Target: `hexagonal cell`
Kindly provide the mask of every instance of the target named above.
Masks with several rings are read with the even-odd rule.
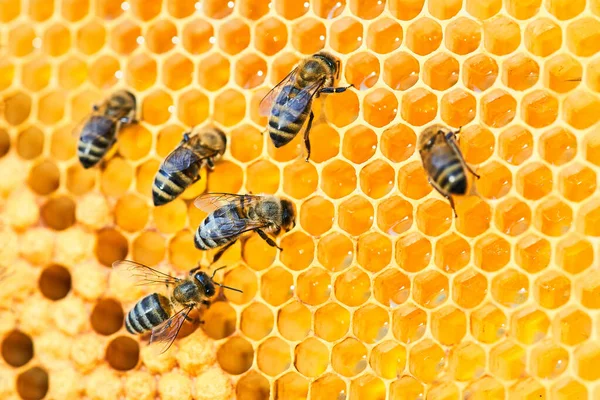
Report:
[[[187,52],[194,55],[201,54],[211,49],[216,41],[214,34],[214,28],[209,22],[203,19],[195,19],[185,25],[182,31],[182,45]]]
[[[264,274],[261,279],[261,297],[270,304],[276,306],[280,305],[286,302],[292,295],[293,278],[289,272],[280,267],[276,267],[271,269]]]
[[[164,233],[174,233],[184,228],[187,217],[187,210],[185,204],[182,199],[176,199],[162,207],[158,208],[153,208],[153,217],[157,229]]]
[[[571,235],[557,243],[556,250],[556,260],[563,270],[569,273],[574,274],[582,272],[591,266],[593,262],[594,256],[592,244],[586,238],[575,235]]]
[[[48,86],[52,72],[52,65],[44,58],[34,58],[22,65],[21,74],[21,81],[24,87],[32,91],[39,91]]]
[[[11,61],[6,59],[0,62],[0,90],[4,90],[11,86],[13,82],[15,74],[15,67]]]
[[[56,57],[60,56],[66,53],[69,49],[71,45],[71,40],[70,33],[67,27],[60,24],[56,24],[51,26],[45,31],[43,39],[43,50],[51,56]]]
[[[26,24],[22,24],[16,26],[8,32],[8,40],[10,52],[13,55],[17,57],[22,57],[27,55],[31,53],[34,49],[33,45],[36,38],[36,33],[30,25]]]
[[[438,109],[438,105],[437,96],[433,93],[424,88],[417,88],[406,93],[402,96],[401,111],[401,115],[404,120],[413,125],[420,126],[424,125],[432,121],[436,116]]]
[[[272,313],[268,307],[261,303],[253,303],[243,311],[240,317],[240,329],[248,338],[255,340],[260,340],[271,332],[274,324],[274,318]]]
[[[567,27],[566,34],[567,45],[570,51],[579,56],[588,57],[598,53],[600,50],[600,21],[593,17],[584,17],[570,23]]]
[[[28,182],[29,187],[35,192],[40,195],[47,195],[57,190],[60,184],[60,172],[55,163],[50,160],[45,160],[32,167],[29,173]]]
[[[461,127],[467,125],[475,118],[476,112],[476,101],[475,97],[463,89],[458,88],[444,94],[441,100],[440,114],[443,121],[450,126],[455,127]]]
[[[546,314],[542,311],[532,307],[529,307],[519,310],[512,314],[510,326],[510,335],[520,342],[527,345],[535,343],[545,338],[549,328],[550,320]]]
[[[378,205],[377,214],[377,223],[379,228],[388,235],[398,235],[408,230],[413,225],[413,205],[399,196],[395,196],[386,199]]]
[[[249,193],[260,193],[273,194],[278,190],[280,183],[280,172],[278,167],[274,164],[266,160],[259,160],[247,166],[246,172],[247,176],[246,183],[246,188]]]
[[[410,350],[409,357],[409,369],[412,375],[424,382],[431,383],[439,376],[446,362],[446,354],[440,346],[431,339],[424,339],[418,343]]]
[[[513,96],[501,89],[495,89],[480,98],[480,102],[481,116],[484,123],[491,127],[496,128],[502,127],[510,123],[514,118],[516,114],[516,109],[517,103]]]
[[[562,236],[570,230],[573,219],[573,213],[571,207],[557,198],[553,197],[546,200],[539,204],[535,211],[534,218],[534,225],[542,233],[549,236]]]
[[[236,395],[238,399],[262,399],[270,396],[270,385],[268,380],[262,374],[255,371],[256,370],[251,370],[240,378],[236,386]]]
[[[339,232],[334,232],[322,238],[318,241],[317,256],[319,261],[328,271],[337,272],[344,270],[352,264],[354,257],[354,246],[350,238]]]
[[[146,231],[138,235],[132,242],[132,255],[134,260],[149,266],[156,266],[162,261],[165,255],[166,247],[166,242],[160,233],[156,232]]]
[[[202,2],[202,10],[207,17],[214,19],[223,19],[231,14],[233,10],[235,3],[227,0],[206,0]]]
[[[323,168],[321,175],[321,189],[330,197],[334,199],[345,197],[354,191],[356,187],[357,181],[355,169],[349,164],[341,160],[334,160]]]
[[[357,375],[365,369],[367,365],[367,350],[361,342],[353,338],[346,338],[345,340],[335,345],[331,351],[331,365],[336,372],[343,376],[349,377]]]
[[[391,18],[383,17],[370,24],[367,33],[367,47],[376,53],[383,54],[389,53],[397,49],[401,45],[403,37],[403,31],[401,25]]]
[[[293,270],[302,270],[308,267],[312,262],[314,258],[314,254],[315,246],[312,238],[301,232],[294,232],[282,238],[280,245],[286,251],[280,252],[280,260],[285,266]]]
[[[428,199],[417,207],[416,215],[417,225],[422,233],[431,236],[439,236],[448,230],[452,223],[452,211],[450,206],[447,201],[445,201],[434,199]]]
[[[502,6],[502,0],[466,0],[466,9],[468,13],[477,18],[481,20],[485,20],[492,17],[497,14],[500,10]]]
[[[251,125],[243,125],[233,129],[229,134],[230,146],[230,150],[233,157],[239,161],[244,162],[249,162],[259,157],[262,152],[263,144],[263,137],[260,131]]]
[[[455,220],[456,228],[458,232],[468,237],[472,238],[480,235],[489,229],[492,216],[492,211],[490,206],[483,198],[476,196],[471,196],[459,199],[456,208],[457,217]]]
[[[355,92],[351,90],[347,90],[342,93],[337,94],[334,96],[324,96],[325,108],[325,116],[329,122],[338,127],[343,127],[352,123],[358,118],[359,112],[359,99]],[[319,106],[313,106],[313,110],[317,110]],[[311,130],[311,137],[313,137],[314,130]],[[317,125],[316,129],[321,125]]]
[[[406,33],[406,45],[415,53],[422,56],[429,54],[434,51],[440,46],[442,38],[442,29],[439,23],[432,19],[424,17],[415,21],[408,26]]]
[[[363,37],[363,27],[361,23],[352,17],[343,17],[335,20],[330,27],[330,32],[329,43],[332,49],[339,53],[346,54],[350,53],[359,48],[362,43]]]
[[[141,34],[141,28],[136,23],[126,20],[117,25],[111,30],[109,42],[111,46],[117,53],[124,54],[130,54],[137,48],[140,42]]]
[[[378,341],[387,335],[389,328],[388,314],[387,310],[373,304],[369,304],[354,311],[352,325],[353,323],[353,333],[361,342],[370,344]]]
[[[219,27],[217,41],[220,48],[227,53],[231,55],[237,54],[248,47],[250,40],[250,28],[245,22],[240,19],[227,19],[225,23]],[[257,37],[261,37],[258,34],[260,28],[260,33],[265,36],[261,36],[265,40],[256,43],[257,48],[262,51],[268,50],[268,43],[273,40],[267,29],[263,28],[263,26],[268,28],[271,21],[267,21],[259,27],[257,24],[255,33]],[[284,31],[286,35],[286,40],[283,42],[287,41],[287,33],[284,26]]]
[[[303,54],[312,54],[322,50],[325,44],[326,30],[325,25],[319,21],[311,18],[307,18],[292,25],[291,41],[294,48]]]
[[[490,199],[498,199],[508,194],[512,186],[512,173],[506,166],[499,162],[493,161],[478,169],[478,173],[485,179],[476,180],[477,192],[484,197]]]
[[[257,350],[257,366],[261,371],[270,376],[276,376],[288,369],[291,364],[290,346],[286,342],[279,338],[275,337],[270,337],[260,344]]]
[[[346,200],[339,205],[338,212],[338,224],[340,228],[352,235],[357,236],[367,231],[371,226],[374,219],[374,212],[373,205],[365,198],[357,195]]]
[[[535,378],[525,377],[520,379],[512,386],[508,390],[508,394],[509,398],[521,398],[527,400],[531,400],[543,398],[547,397],[547,391],[545,387],[539,382]]]
[[[420,65],[417,59],[409,53],[403,52],[397,52],[384,61],[383,72],[383,80],[389,87],[395,90],[406,90],[412,87],[419,80]]]
[[[314,267],[298,276],[295,289],[295,293],[302,302],[311,305],[318,305],[324,303],[329,299],[331,292],[331,276],[325,269]]]
[[[151,25],[147,30],[144,39],[145,44],[151,52],[158,54],[162,54],[172,49],[178,41],[179,39],[177,35],[177,29],[175,25],[169,21],[165,20],[158,20]]]
[[[544,85],[559,93],[564,93],[573,89],[579,85],[583,72],[583,67],[579,62],[568,54],[558,54],[549,59],[545,64]]]
[[[44,133],[39,129],[35,127],[29,127],[18,133],[16,144],[17,155],[26,160],[30,160],[35,158],[42,154],[44,143]]]
[[[215,91],[225,86],[228,82],[230,78],[230,64],[229,60],[220,54],[214,53],[202,59],[198,67],[198,81],[202,87],[210,91]]]
[[[393,325],[392,327],[395,338],[404,343],[408,344],[418,341],[426,333],[427,315],[425,311],[411,304],[407,304],[396,309],[393,314]]]
[[[337,277],[334,285],[335,295],[338,300],[349,307],[355,307],[360,305],[369,299],[371,293],[369,275],[355,267],[346,271]]]
[[[471,333],[476,340],[483,343],[494,343],[504,336],[508,327],[506,315],[502,311],[502,310],[492,303],[488,303],[479,308],[472,313],[470,317],[470,327]]]
[[[524,96],[521,102],[521,117],[527,124],[535,128],[539,128],[547,126],[554,122],[558,116],[558,100],[549,93],[543,90],[536,90]]]
[[[454,273],[465,267],[470,262],[470,247],[468,242],[464,238],[454,233],[452,233],[440,239],[436,244],[434,261],[437,267],[447,273]]]
[[[144,54],[139,54],[132,56],[128,59],[125,74],[125,79],[127,84],[130,85],[137,90],[142,91],[148,89],[156,82],[157,72],[157,64],[155,60]]]
[[[469,18],[461,16],[451,21],[445,28],[445,45],[447,49],[456,54],[465,55],[474,51],[478,48],[481,40],[481,25]]]
[[[44,21],[51,17],[54,12],[54,2],[48,2],[41,0],[30,0],[28,10],[28,17],[35,21],[40,22]]]
[[[447,277],[437,271],[428,271],[420,273],[414,277],[413,284],[413,299],[420,305],[427,308],[435,308],[444,303],[448,298],[448,294],[449,286]]]
[[[534,162],[523,167],[517,172],[516,181],[517,190],[524,198],[532,200],[537,200],[547,195],[552,191],[553,183],[552,171],[545,165],[540,162]]]
[[[413,377],[408,375],[404,375],[393,381],[390,385],[390,399],[397,400],[408,400],[413,399],[424,398],[425,388],[424,390],[423,384]]]
[[[600,166],[600,130],[593,130],[584,136],[584,141],[585,149],[584,151],[586,160],[597,166]]]
[[[41,97],[38,104],[38,119],[43,123],[49,125],[56,124],[64,117],[64,108],[67,103],[67,94],[63,91],[53,91]]]
[[[525,53],[518,53],[503,61],[502,66],[502,82],[508,87],[515,90],[525,90],[536,84],[539,78],[540,70],[539,65]]]
[[[398,101],[395,95],[391,92],[383,88],[378,88],[366,95],[363,102],[363,113],[366,122],[375,127],[383,127],[390,123],[395,117],[398,110]]]
[[[246,304],[255,299],[258,287],[257,277],[254,271],[244,266],[238,266],[226,274],[224,279],[223,284],[243,290],[243,293],[236,292],[231,290],[223,292],[229,302],[236,304]]]
[[[188,58],[181,54],[173,54],[164,60],[162,67],[162,74],[163,82],[169,89],[178,90],[183,88],[191,84],[194,69],[194,65]]]
[[[567,20],[575,17],[581,13],[585,9],[586,1],[582,0],[569,1],[561,0],[545,4],[548,11],[559,20]]]
[[[393,341],[386,341],[373,348],[371,353],[369,362],[372,368],[377,375],[385,379],[393,379],[400,376],[405,367],[406,361],[406,350],[403,346],[398,344]]]
[[[498,16],[488,20],[483,23],[484,39],[484,45],[487,51],[496,55],[504,55],[509,54],[516,50],[520,43],[521,39],[519,25],[510,18],[503,16]]]
[[[448,365],[454,379],[461,381],[469,381],[480,375],[485,368],[486,358],[486,353],[478,344],[471,342],[466,342],[455,346],[450,352]]]
[[[463,62],[463,82],[466,87],[476,92],[481,92],[491,87],[494,83],[498,75],[498,66],[495,60],[491,57],[484,54],[479,54],[471,57],[464,61]]]
[[[596,188],[596,173],[588,167],[579,163],[575,163],[563,168],[559,173],[558,187],[561,193],[567,200],[579,202],[587,198],[595,192]]]
[[[154,125],[164,124],[170,117],[173,104],[173,99],[168,93],[159,89],[149,94],[143,98],[142,105],[142,117],[144,121]]]
[[[443,345],[450,346],[460,343],[466,333],[467,327],[467,319],[465,313],[461,310],[453,306],[445,306],[431,313],[431,330],[433,337]]]
[[[357,400],[370,396],[377,399],[384,399],[386,396],[386,387],[384,383],[381,379],[370,374],[365,374],[351,381],[350,388],[350,400]]]
[[[592,319],[587,313],[574,307],[570,307],[559,312],[552,320],[552,329],[553,337],[560,341],[563,344],[571,346],[579,344],[588,340],[592,332]]]
[[[587,388],[583,384],[578,381],[571,378],[565,378],[558,382],[551,387],[551,394],[552,398],[559,400],[563,400],[579,398],[583,399],[588,398],[588,392]]]
[[[567,96],[563,103],[563,117],[567,122],[568,124],[577,129],[585,129],[590,127],[597,123],[600,118],[600,100],[592,94],[585,91],[574,91]]]
[[[519,378],[525,373],[526,363],[526,354],[524,348],[510,340],[506,340],[492,348],[489,355],[490,359],[490,372],[494,375],[507,380],[511,380]]]
[[[395,258],[399,266],[407,272],[416,272],[420,271],[429,265],[432,255],[432,247],[431,243],[428,239],[417,232],[413,232],[408,234],[397,241]]]
[[[472,382],[464,388],[464,395],[468,398],[479,398],[481,397],[489,399],[502,399],[506,398],[506,392],[503,384],[495,378],[491,376],[485,376],[481,378]]]
[[[524,40],[527,50],[532,54],[543,57],[550,55],[559,49],[562,44],[562,32],[560,26],[552,20],[548,18],[541,17],[535,19],[527,25],[524,34]]]
[[[537,278],[534,284],[533,291],[534,297],[539,305],[548,309],[555,309],[565,304],[569,300],[571,289],[571,284],[569,279],[564,275],[555,271],[550,271]]]
[[[519,20],[523,20],[531,18],[535,16],[539,11],[541,6],[542,0],[535,0],[530,2],[524,3],[520,2],[517,0],[510,0],[506,6],[508,13],[515,18]]]
[[[116,84],[118,80],[117,76],[121,73],[119,61],[117,59],[110,56],[101,56],[92,63],[89,68],[89,79],[94,85],[100,89],[106,89]]]
[[[415,151],[416,141],[416,134],[412,128],[404,124],[400,123],[389,128],[384,131],[380,139],[380,148],[383,155],[391,161],[397,163],[407,160]]]
[[[410,292],[410,282],[408,277],[401,272],[395,271],[386,271],[376,277],[374,284],[374,295],[377,300],[386,307],[390,307],[394,308],[403,303],[409,298]]]
[[[461,307],[468,309],[478,306],[484,299],[487,293],[487,280],[484,275],[473,269],[469,269],[455,276],[452,282],[453,301]]]
[[[292,301],[279,310],[277,318],[277,326],[279,331],[284,338],[291,341],[303,340],[309,333],[312,323],[312,315],[308,308],[298,301]]]
[[[257,39],[255,45],[258,50],[268,56],[272,56],[282,50],[285,46],[288,40],[288,35],[286,26],[283,22],[276,18],[267,18],[258,23],[255,27],[254,34]],[[229,53],[234,54],[244,49],[248,44],[246,39],[244,39],[245,46],[244,47],[240,41],[240,46],[236,46],[236,51],[228,51]],[[237,42],[241,40],[238,36],[241,32],[235,34]],[[235,39],[233,35],[228,39],[230,40]]]
[[[425,61],[423,68],[423,81],[433,89],[442,91],[450,88],[458,81],[459,65],[458,61],[450,55],[446,53],[438,53]]]
[[[346,396],[347,389],[346,387],[346,383],[335,374],[333,373],[327,373],[311,383],[311,393],[310,400],[325,400],[333,398],[338,398],[342,396]]]
[[[520,165],[530,157],[533,153],[533,137],[530,131],[523,127],[518,125],[515,125],[504,130],[498,137],[498,155],[504,160],[513,165]]]
[[[168,13],[175,18],[183,18],[187,17],[191,15],[196,11],[195,4],[194,0],[171,0],[166,3]]]
[[[283,188],[284,192],[294,198],[299,199],[305,198],[316,191],[319,179],[318,173],[313,164],[312,164],[299,160],[284,167],[283,174]]]
[[[474,250],[474,261],[476,265],[484,271],[489,272],[493,272],[498,270],[507,265],[510,260],[510,251],[511,247],[508,241],[500,236],[495,234],[490,234],[478,240],[475,245]]]
[[[346,61],[344,74],[347,82],[360,90],[365,90],[374,86],[379,78],[380,70],[380,63],[378,59],[369,53],[363,52],[354,54]]]
[[[104,194],[117,197],[123,195],[129,188],[133,179],[134,172],[132,167],[129,162],[126,161],[121,158],[113,158],[108,163],[102,172],[101,179],[101,189]]]
[[[182,94],[181,93],[178,99],[178,105],[176,108],[177,114],[177,118],[186,125],[191,126],[201,125],[208,117],[209,109],[209,99],[204,93],[198,90],[192,89]]]
[[[600,59],[594,59],[587,63],[586,64],[586,68],[587,74],[586,79],[586,83],[589,88],[596,92],[600,92]],[[600,14],[600,9],[599,12]]]
[[[329,303],[315,311],[315,322],[314,327],[315,335],[329,342],[333,342],[345,336],[349,329],[351,316],[347,309],[334,302],[329,302]]]
[[[328,231],[332,227],[334,219],[334,205],[329,201],[322,197],[317,196],[303,202],[300,211],[300,224],[305,231],[313,236],[320,236]]]
[[[129,4],[132,12],[137,18],[143,21],[148,21],[158,16],[161,12],[162,5],[162,1],[158,0],[129,0],[128,4]],[[118,1],[114,3],[119,4]]]
[[[578,279],[575,283],[575,291],[578,299],[584,307],[591,309],[596,309],[600,308],[600,302],[598,298],[600,291],[599,277],[598,272],[592,269]]]
[[[529,295],[529,279],[526,275],[514,269],[506,269],[493,278],[491,284],[491,293],[493,298],[499,303],[507,307],[515,307],[526,302]]]
[[[584,343],[575,350],[574,355],[574,368],[577,374],[583,379],[589,381],[594,381],[600,378],[600,374],[593,367],[596,363],[600,361],[600,346],[592,341],[593,342]]]
[[[276,257],[277,249],[269,245],[257,235],[252,235],[242,244],[242,257],[247,264],[252,268],[259,271],[267,268],[272,265]]]
[[[362,168],[359,175],[360,179],[360,186],[362,191],[371,198],[378,199],[388,194],[394,186],[395,178],[395,172],[391,166],[386,162],[382,160],[376,160]]]
[[[134,194],[129,194],[120,198],[117,202],[114,210],[115,222],[122,230],[129,232],[136,232],[142,230],[147,223],[149,215],[149,211],[145,200]]]
[[[241,93],[233,89],[228,89],[218,95],[214,100],[213,116],[215,121],[227,127],[237,124],[245,117],[246,111],[246,103],[245,96]]]
[[[309,338],[296,346],[295,350],[294,365],[299,372],[305,376],[310,377],[320,377],[325,371],[329,364],[329,352],[327,346],[316,338]]]

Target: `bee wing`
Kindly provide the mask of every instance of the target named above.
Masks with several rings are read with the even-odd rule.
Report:
[[[259,114],[262,116],[266,116],[270,115],[271,109],[274,102],[281,90],[283,88],[289,83],[294,80],[297,72],[298,68],[296,67],[272,89],[266,94],[261,101],[259,105]]]
[[[181,281],[180,279],[164,273],[140,263],[128,260],[120,260],[114,262],[112,266],[114,271],[130,278],[137,279],[137,286],[146,285],[151,285],[155,284],[160,285],[174,285]]]
[[[201,210],[210,213],[230,203],[243,203],[244,206],[255,205],[261,198],[261,196],[251,195],[247,194],[243,195],[228,193],[217,193],[216,192],[202,195],[195,199],[194,205]]]
[[[285,127],[298,120],[299,116],[306,111],[306,108],[314,95],[320,90],[323,85],[324,81],[317,81],[304,88],[293,97],[290,97],[286,104],[285,113],[281,113],[277,122],[278,127],[281,128]]]
[[[151,336],[149,344],[153,346],[156,350],[160,349],[159,353],[163,353],[168,350],[179,333],[188,315],[194,307],[190,306],[180,310],[166,321],[152,330]],[[162,347],[159,345],[164,344]]]
[[[165,159],[162,164],[162,169],[166,172],[171,173],[180,172],[190,167],[191,165],[211,156],[212,153],[201,154],[186,147],[178,147],[169,154]]]
[[[214,240],[230,238],[252,230],[262,228],[267,224],[261,221],[246,219],[238,219],[234,220],[226,218],[212,218],[202,229],[203,233],[209,238]]]

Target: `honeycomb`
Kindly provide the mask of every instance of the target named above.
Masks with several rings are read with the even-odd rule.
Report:
[[[409,400],[492,399],[600,399],[600,361],[600,198],[597,187],[600,158],[600,1],[588,0],[0,0],[0,264],[10,270],[0,286],[0,398],[5,399],[214,399]],[[292,199],[298,211],[296,228],[280,237],[281,253],[253,235],[226,251],[217,280],[244,292],[224,291],[202,316],[203,326],[187,325],[170,350],[159,356],[149,351],[146,340],[126,334],[122,318],[138,298],[156,288],[127,289],[126,283],[109,272],[112,261],[128,258],[177,275],[213,258],[193,248],[193,232],[205,214],[193,206],[192,199],[205,191],[271,193]],[[267,120],[257,112],[260,99],[302,58],[324,48],[342,59],[341,85],[354,84],[354,89],[316,99],[311,162],[305,162],[301,137],[277,150],[263,132]],[[160,163],[192,125],[215,124],[228,134],[228,148],[223,161],[175,201],[159,208],[151,207],[151,183]],[[460,145],[466,159],[481,176],[472,196],[457,199],[457,220],[448,203],[429,187],[415,145],[420,129],[433,122],[461,128]],[[142,123],[124,128],[115,149],[101,168],[85,170],[78,164],[73,130],[96,103],[121,87],[136,94]]]

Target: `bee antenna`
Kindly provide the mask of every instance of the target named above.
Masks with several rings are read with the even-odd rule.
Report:
[[[213,279],[217,271],[221,270],[222,269],[226,268],[226,266],[221,266],[223,267],[220,267],[214,270],[212,276],[211,275],[211,280]]]
[[[213,282],[214,284],[223,288],[229,289],[240,293],[242,293],[244,292],[240,289],[235,288],[228,286],[215,282]]]

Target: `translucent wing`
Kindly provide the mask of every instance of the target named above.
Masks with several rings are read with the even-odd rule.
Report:
[[[274,102],[277,97],[281,91],[286,85],[294,80],[297,72],[298,68],[294,68],[288,75],[277,84],[274,88],[269,91],[261,101],[259,105],[259,114],[263,116],[269,116]]]
[[[113,263],[113,270],[126,276],[131,277],[137,280],[137,286],[146,285],[151,285],[155,284],[160,285],[174,285],[181,281],[180,279],[164,273],[155,269],[149,267],[143,264],[128,260],[120,260]]]
[[[212,218],[207,224],[202,227],[203,236],[214,240],[230,238],[252,230],[265,227],[266,223],[259,221],[247,219],[238,219],[234,220],[225,218]]]
[[[185,170],[195,163],[212,155],[212,153],[201,154],[187,147],[178,147],[167,156],[163,163],[161,168],[168,173],[180,172]]]
[[[202,195],[195,199],[194,203],[196,207],[208,213],[210,213],[230,203],[241,203],[243,206],[254,205],[261,199],[261,196],[251,195],[247,194],[243,195],[228,193],[210,193]]]
[[[277,123],[279,130],[297,121],[302,113],[304,113],[312,100],[312,97],[319,91],[323,84],[323,81],[318,81],[302,89],[294,95],[289,95],[285,107],[278,109],[279,113]]]
[[[159,353],[163,353],[168,350],[179,333],[188,315],[194,307],[190,306],[182,309],[179,311],[166,321],[152,330],[151,336],[149,344],[155,346]],[[164,347],[159,345],[164,344]]]

